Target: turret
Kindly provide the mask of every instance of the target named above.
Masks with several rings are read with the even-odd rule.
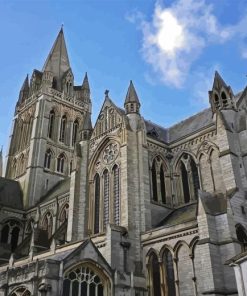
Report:
[[[141,105],[140,104],[137,94],[132,81],[130,81],[130,84],[127,93],[124,105],[126,113],[127,114],[135,113],[139,114],[139,110]]]
[[[212,89],[213,90],[209,91],[209,99],[212,109],[213,112],[216,112],[216,110],[229,109],[230,109],[234,108],[233,95],[233,93],[231,87],[227,85],[218,72],[216,70],[215,75]]]
[[[83,126],[82,131],[82,140],[89,140],[92,133],[93,127],[92,129],[91,114],[88,112],[87,112],[85,117]]]

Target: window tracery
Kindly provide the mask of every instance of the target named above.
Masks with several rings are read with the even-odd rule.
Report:
[[[53,138],[54,134],[54,130],[55,118],[55,114],[54,110],[52,110],[49,115],[48,131],[48,136],[51,140]]]
[[[77,143],[78,133],[79,124],[78,120],[75,120],[73,124],[72,139],[72,146],[75,146],[76,141]]]
[[[51,168],[51,165],[52,153],[51,149],[47,149],[46,153],[45,154],[44,164],[44,168],[49,169]]]
[[[13,219],[10,219],[4,223],[4,225],[1,231],[1,243],[9,244],[10,246],[12,251],[14,251],[18,245],[21,227],[21,224],[17,221]]]
[[[66,133],[67,117],[66,115],[63,115],[61,119],[60,130],[60,134],[59,141],[63,143],[65,143]]]
[[[22,287],[18,288],[9,295],[11,296],[31,296],[31,292],[27,289],[25,287]]]
[[[94,180],[94,184],[95,188],[94,193],[94,234],[99,233],[99,224],[100,202],[100,179],[99,174],[96,174]]]
[[[104,190],[104,228],[106,228],[106,226],[109,222],[109,190],[110,190],[109,185],[109,174],[108,170],[105,170],[103,174]]]
[[[51,212],[47,212],[44,217],[42,223],[42,229],[46,231],[47,232],[47,236],[49,239],[52,235],[53,225],[53,220]]]
[[[106,288],[103,281],[99,275],[93,270],[89,267],[85,266],[82,265],[77,267],[70,271],[65,274],[63,285],[63,296],[80,296],[84,295],[91,296],[107,296],[106,293]]]
[[[113,190],[114,208],[114,221],[116,225],[120,225],[120,199],[119,184],[120,180],[119,179],[119,168],[116,164],[113,168]]]
[[[65,167],[65,157],[64,153],[63,153],[59,155],[57,159],[57,172],[62,173],[64,173]]]

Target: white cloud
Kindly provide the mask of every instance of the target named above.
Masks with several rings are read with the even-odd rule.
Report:
[[[151,65],[154,71],[163,83],[179,88],[183,86],[193,64],[208,44],[219,44],[230,40],[237,35],[247,36],[246,32],[247,18],[243,18],[239,23],[233,26],[231,25],[223,27],[218,20],[213,11],[213,6],[209,4],[204,0],[175,0],[171,6],[167,7],[158,2],[156,3],[153,15],[151,21],[145,20],[144,16],[139,12],[128,16],[128,20],[137,24],[141,30],[143,35],[142,46],[142,53],[146,62]],[[242,51],[242,56],[247,59],[247,47],[243,46]]]

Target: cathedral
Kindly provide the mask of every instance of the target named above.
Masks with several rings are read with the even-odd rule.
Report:
[[[74,78],[67,51],[62,28],[41,70],[34,70],[30,79],[26,77],[20,90],[15,110],[5,171],[0,178],[0,296],[154,296],[245,295],[238,292],[234,269],[226,262],[247,249],[247,88],[236,95],[216,71],[209,95],[210,107],[191,117],[168,128],[163,127],[142,118],[141,99],[131,80],[123,101],[123,108],[115,105],[106,89],[105,99],[94,126],[91,122],[92,105],[89,80],[86,73],[81,85],[74,85]],[[3,167],[0,159],[0,173]]]

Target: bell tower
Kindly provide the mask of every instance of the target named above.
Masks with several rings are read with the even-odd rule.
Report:
[[[75,86],[73,73],[70,64],[64,36],[63,28],[61,29],[48,56],[44,65],[42,71],[34,70],[30,80],[27,75],[20,91],[19,98],[16,105],[15,115],[13,121],[13,129],[10,139],[10,145],[7,157],[6,177],[20,182],[23,191],[24,205],[27,208],[34,206],[47,191],[60,181],[67,178],[76,166],[76,145],[82,138],[85,124],[84,120],[91,117],[91,108],[90,89],[87,74],[86,74],[82,85]]]

